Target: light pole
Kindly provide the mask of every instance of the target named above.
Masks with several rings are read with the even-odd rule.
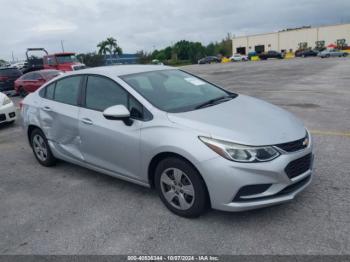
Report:
[[[64,49],[63,40],[61,40],[61,44],[62,52],[64,52]]]

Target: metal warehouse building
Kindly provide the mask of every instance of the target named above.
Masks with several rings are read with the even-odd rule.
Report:
[[[247,36],[234,37],[232,40],[233,49],[233,53],[247,54],[248,52],[255,51],[258,53],[271,50],[280,51],[295,51],[300,48],[305,48],[310,47],[312,48],[326,46],[330,44],[345,45],[345,43],[350,44],[350,24],[339,24],[337,25],[315,27],[305,27],[285,30],[273,33],[259,34]]]

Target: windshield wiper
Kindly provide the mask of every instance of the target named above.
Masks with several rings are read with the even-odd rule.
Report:
[[[232,99],[236,96],[234,95],[230,95],[226,96],[223,96],[213,99],[207,101],[195,107],[195,109],[198,109],[214,105],[231,100]]]

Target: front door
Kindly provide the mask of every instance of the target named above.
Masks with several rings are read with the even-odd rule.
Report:
[[[130,96],[128,92],[111,79],[100,76],[88,76],[86,84],[84,107],[81,108],[79,116],[79,128],[80,132],[82,153],[86,162],[100,168],[135,179],[141,179],[138,177],[140,164],[140,130],[143,122],[135,119],[132,124],[128,125],[119,120],[108,120],[103,115],[103,111],[107,108],[114,105],[124,105],[128,108],[130,104]]]

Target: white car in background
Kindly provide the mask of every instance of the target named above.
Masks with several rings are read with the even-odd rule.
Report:
[[[13,123],[16,119],[17,118],[16,113],[16,108],[14,104],[10,98],[6,95],[5,94],[0,92],[0,124],[5,123]]]
[[[248,56],[239,54],[234,54],[234,55],[230,57],[230,59],[232,62],[241,61],[248,61]]]

